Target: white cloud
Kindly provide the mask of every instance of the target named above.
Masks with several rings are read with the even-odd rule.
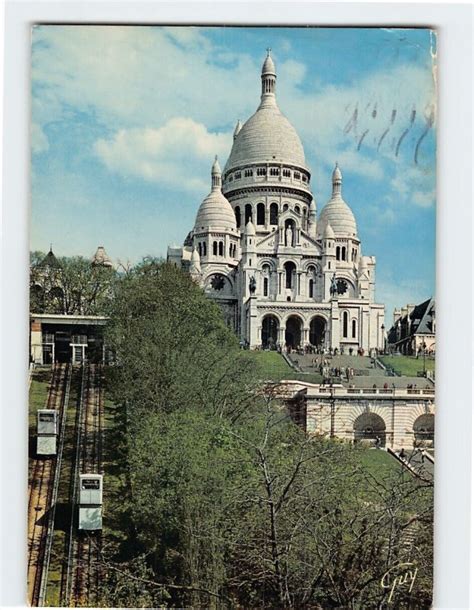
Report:
[[[426,208],[434,206],[436,199],[436,194],[434,186],[434,167],[430,170],[423,170],[417,166],[411,167],[397,167],[397,173],[390,182],[391,192],[394,194],[390,197],[391,203],[398,204],[400,200],[405,201],[408,205],[412,204],[422,208]]]
[[[164,126],[157,129],[148,128],[142,129],[128,129],[118,131],[112,139],[99,139],[95,145],[96,153],[109,169],[122,175],[135,177],[172,186],[181,190],[198,191],[206,191],[210,184],[210,169],[215,154],[220,155],[223,160],[230,147],[232,137],[231,133],[213,133],[208,131],[204,125],[189,118],[177,117],[168,121]]]
[[[49,143],[48,139],[46,135],[40,126],[36,123],[31,123],[31,142],[32,152],[36,154],[39,153],[46,152],[49,148]]]
[[[207,165],[200,166],[196,159],[205,160],[198,142],[213,142],[224,163],[232,143],[228,136],[217,137],[218,133],[231,131],[237,118],[245,119],[256,110],[260,93],[259,74],[262,57],[255,58],[246,53],[231,53],[225,45],[212,44],[203,29],[191,27],[155,28],[150,27],[92,26],[82,27],[42,26],[34,29],[33,66],[33,116],[40,133],[43,126],[68,114],[71,108],[91,114],[115,136],[97,144],[96,151],[113,171],[170,184],[207,184]],[[412,166],[415,147],[435,106],[433,77],[430,70],[422,66],[406,65],[376,73],[344,85],[320,85],[300,61],[278,58],[278,49],[275,58],[278,75],[277,94],[281,108],[301,135],[316,184],[327,183],[335,160],[339,161],[343,170],[377,182],[385,179],[384,189],[394,203],[401,195],[421,207],[428,207],[433,201],[433,172],[418,185],[414,167],[410,181],[404,174]],[[168,150],[175,139],[169,128],[172,121],[189,119],[195,126],[180,133],[173,151]],[[426,147],[426,140],[420,146],[420,160]],[[424,166],[434,165],[430,156]],[[197,174],[201,167],[206,168],[202,175]],[[39,148],[46,143],[39,138]]]

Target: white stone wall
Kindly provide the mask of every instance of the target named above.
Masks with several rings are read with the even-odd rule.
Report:
[[[349,441],[354,440],[354,423],[358,416],[364,413],[374,413],[381,417],[385,425],[386,445],[394,449],[409,449],[413,447],[415,438],[414,431],[414,424],[418,417],[427,413],[434,414],[433,396],[412,396],[408,395],[404,398],[394,397],[389,393],[386,398],[379,396],[372,396],[352,398],[343,397],[308,399],[306,427],[308,432],[337,437]]]

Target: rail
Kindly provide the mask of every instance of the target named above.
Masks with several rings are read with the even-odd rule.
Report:
[[[65,390],[61,400],[61,423],[59,441],[55,467],[54,469],[53,490],[51,500],[51,508],[48,515],[47,535],[39,595],[38,600],[38,606],[43,606],[46,596],[49,568],[53,540],[55,516],[59,486],[66,424],[72,373],[72,367],[68,364],[65,383]]]
[[[69,607],[70,603],[71,584],[73,564],[74,532],[75,521],[74,517],[75,513],[77,497],[77,488],[79,476],[79,462],[81,446],[82,430],[82,414],[84,406],[85,383],[86,375],[87,365],[83,365],[82,370],[81,386],[80,393],[79,404],[76,415],[76,449],[74,461],[74,468],[72,469],[73,485],[72,492],[70,497],[71,501],[71,505],[70,526],[68,538],[68,552],[66,568],[65,597],[65,605]]]

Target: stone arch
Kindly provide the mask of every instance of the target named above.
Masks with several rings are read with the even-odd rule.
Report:
[[[275,272],[276,270],[276,266],[274,260],[273,260],[269,258],[264,258],[259,260],[259,266],[260,270],[264,270],[263,269],[266,265],[270,267],[270,272]]]
[[[285,285],[286,289],[293,289],[295,285],[296,273],[297,267],[294,262],[290,260],[285,262],[283,266],[285,273]]]
[[[276,349],[278,342],[278,334],[280,326],[280,321],[275,314],[267,314],[262,318],[261,329],[261,343],[263,348],[270,349]]]
[[[249,221],[253,221],[253,208],[252,204],[248,203],[249,204],[246,204],[244,209],[245,213],[245,222],[244,220],[245,227]]]
[[[278,225],[279,209],[278,203],[274,202],[272,202],[269,207],[269,224],[272,225]]]
[[[433,413],[423,413],[416,418],[413,425],[413,429],[415,446],[434,446],[435,421],[435,417]]]
[[[236,206],[234,211],[236,219],[236,222],[237,228],[240,228],[241,224],[241,213],[240,206]]]
[[[285,343],[288,348],[293,349],[297,348],[302,345],[303,335],[303,325],[304,323],[301,317],[295,314],[291,314],[286,318],[285,327]]]
[[[324,346],[327,326],[327,321],[325,317],[318,314],[311,319],[309,327],[309,341],[311,345],[318,347]]]
[[[342,314],[342,337],[345,338],[349,338],[349,324],[350,316],[349,311],[343,309]]]
[[[380,440],[380,446],[384,447],[386,443],[386,425],[384,419],[378,414],[372,411],[365,411],[356,417],[353,424],[354,441],[357,442],[364,440],[373,441],[375,442],[378,437]]]

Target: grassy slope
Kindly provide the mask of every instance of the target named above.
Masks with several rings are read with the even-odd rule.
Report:
[[[281,354],[275,351],[246,351],[245,354],[255,359],[255,361],[260,369],[262,378],[269,380],[279,381],[283,379],[292,379],[303,380],[314,383],[321,383],[322,377],[317,374],[303,374],[297,373],[290,367]]]
[[[416,377],[418,371],[423,371],[423,358],[419,356],[419,358],[407,356],[381,356],[380,359],[386,366],[389,366],[399,373],[404,376]],[[435,360],[431,358],[426,358],[426,370],[434,370],[435,366]]]

